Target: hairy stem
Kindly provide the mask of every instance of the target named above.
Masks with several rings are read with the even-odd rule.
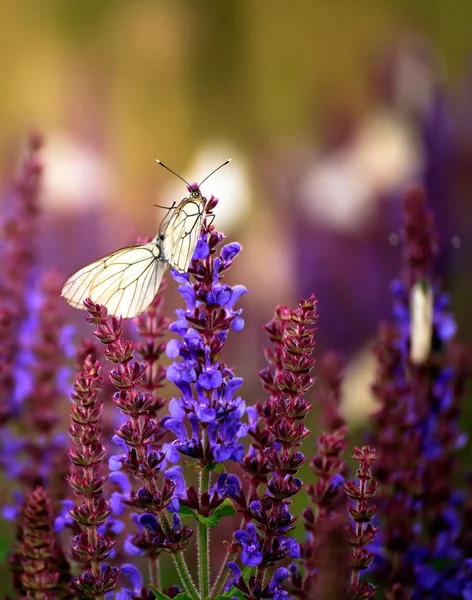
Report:
[[[160,583],[159,562],[159,556],[155,555],[150,555],[148,558],[150,584],[156,588],[159,588]]]
[[[202,600],[209,600],[210,595],[210,585],[209,556],[210,549],[209,542],[209,528],[206,524],[199,522],[198,525],[198,557],[199,579],[199,587]],[[210,472],[208,469],[202,468],[200,472],[199,487],[200,498],[203,493],[208,491],[210,483]]]
[[[185,590],[192,600],[200,600],[200,597],[197,591],[184,557],[182,551],[180,550],[172,553],[173,560],[181,582]],[[172,531],[166,515],[162,513],[159,517],[161,524],[165,532],[169,534]]]

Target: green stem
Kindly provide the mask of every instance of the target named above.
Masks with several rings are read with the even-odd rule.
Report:
[[[199,586],[201,598],[203,600],[209,600],[210,596],[210,581],[209,558],[209,527],[205,524],[198,522],[198,556],[199,578]],[[210,472],[208,469],[202,468],[200,472],[199,489],[201,499],[203,493],[208,491],[210,483]]]
[[[181,582],[185,590],[192,600],[200,600],[200,597],[197,591],[184,557],[182,551],[180,550],[172,553],[173,560]],[[159,519],[164,530],[168,535],[171,531],[171,528],[169,523],[165,514],[161,514]]]
[[[159,557],[156,555],[150,555],[148,558],[149,570],[150,584],[154,586],[154,587],[158,589],[160,584],[159,561]]]
[[[200,600],[200,598],[189,573],[188,568],[182,555],[181,551],[172,554],[174,562],[182,584],[185,590],[190,597],[194,600]]]

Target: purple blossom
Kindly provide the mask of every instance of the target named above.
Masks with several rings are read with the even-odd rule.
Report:
[[[132,589],[124,587],[116,594],[116,600],[133,600],[133,598],[140,595],[143,587],[143,579],[140,570],[136,566],[129,563],[124,563],[121,568],[121,576],[127,578],[132,585]]]
[[[274,594],[274,600],[286,600],[289,596],[288,592],[281,587],[282,582],[289,576],[289,572],[285,567],[280,567],[274,572],[270,581],[268,585],[268,591]]]
[[[216,488],[219,494],[223,497],[228,497],[228,496],[233,498],[239,494],[241,489],[241,484],[237,476],[232,474],[224,473],[219,476],[217,481]]]
[[[241,570],[237,564],[233,561],[229,561],[227,565],[228,568],[232,571],[233,575],[227,582],[225,589],[227,592],[234,585],[236,585],[239,581],[241,577]]]
[[[182,340],[171,340],[167,345],[167,355],[174,360],[167,370],[167,378],[179,388],[181,396],[170,403],[171,418],[165,421],[164,426],[178,437],[166,451],[170,461],[175,459],[174,447],[182,454],[199,459],[203,465],[230,460],[240,461],[243,456],[243,447],[239,439],[246,434],[247,426],[241,421],[245,413],[245,405],[241,398],[232,398],[244,381],[236,377],[218,359],[228,333],[236,319],[240,319],[240,311],[233,310],[236,302],[247,290],[242,286],[230,286],[220,282],[222,272],[228,268],[240,249],[238,244],[226,245],[219,256],[214,256],[222,235],[205,233],[201,238],[202,243],[198,252],[194,256],[193,269],[195,273],[196,283],[181,279],[176,273],[172,275],[181,283],[179,291],[186,303],[186,310],[178,309],[176,321],[169,328],[180,336]],[[206,429],[209,449],[202,447],[202,431]],[[184,425],[185,420],[190,424],[190,430]],[[239,320],[238,329],[244,324]]]
[[[257,566],[261,564],[263,556],[260,544],[260,539],[255,527],[252,523],[248,523],[246,530],[240,529],[234,535],[236,540],[241,544],[242,548],[241,559],[244,564],[251,567]]]

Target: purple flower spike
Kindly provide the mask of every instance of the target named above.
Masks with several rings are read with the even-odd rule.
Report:
[[[243,383],[242,378],[235,378],[231,372],[219,359],[228,334],[231,329],[241,329],[243,324],[239,310],[234,309],[236,302],[248,290],[243,286],[231,286],[221,281],[223,273],[228,269],[241,248],[239,244],[229,244],[222,249],[220,258],[215,254],[224,236],[214,231],[212,226],[204,225],[199,243],[191,265],[191,272],[195,279],[195,283],[186,282],[178,288],[186,304],[186,310],[180,309],[176,310],[177,320],[169,328],[181,337],[167,344],[167,355],[175,360],[167,369],[167,378],[177,386],[183,394],[174,401],[180,404],[180,412],[172,405],[172,418],[165,422],[165,427],[174,432],[177,437],[172,448],[177,448],[180,453],[197,459],[202,467],[209,467],[228,460],[241,461],[244,451],[239,439],[246,434],[247,426],[241,422],[245,413],[245,403],[239,398],[233,399],[235,392]],[[209,448],[204,448],[202,440],[206,429]],[[188,436],[184,423],[188,418],[192,432]],[[167,445],[166,450],[168,456],[170,449]]]
[[[83,370],[76,376],[70,411],[71,424],[69,434],[72,442],[70,453],[73,467],[69,482],[75,493],[82,497],[82,502],[74,506],[70,511],[81,533],[72,539],[72,551],[87,567],[74,583],[79,590],[99,596],[114,589],[120,570],[109,567],[105,560],[112,555],[115,541],[104,535],[105,526],[113,524],[109,517],[111,511],[110,504],[104,497],[103,490],[106,478],[101,469],[101,464],[107,450],[101,445],[101,417],[103,405],[98,398],[103,382],[101,365],[89,355],[83,365]]]

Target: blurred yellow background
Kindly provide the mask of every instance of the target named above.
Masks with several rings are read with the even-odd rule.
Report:
[[[218,0],[17,0],[3,3],[0,24],[0,61],[3,92],[0,96],[0,168],[5,186],[28,129],[37,128],[46,135],[43,266],[60,268],[66,274],[102,254],[134,241],[137,235],[154,235],[162,214],[153,204],[178,200],[186,193],[183,184],[155,164],[157,157],[189,180],[200,180],[230,155],[234,162],[205,184],[204,193],[218,193],[227,206],[215,223],[246,249],[232,272],[230,283],[244,283],[251,291],[244,308],[248,326],[239,339],[257,366],[262,365],[262,323],[269,320],[276,304],[297,302],[300,295],[315,292],[320,298],[320,346],[338,346],[349,355],[363,347],[375,332],[378,318],[389,314],[387,284],[401,267],[397,238],[399,209],[378,201],[412,180],[423,179],[428,156],[426,124],[443,123],[431,113],[441,90],[460,99],[447,114],[458,117],[452,128],[466,133],[468,108],[467,83],[470,74],[472,3],[462,0],[292,1]],[[460,291],[457,311],[470,292],[465,245],[454,256],[462,266],[450,285]],[[469,180],[453,198],[459,207],[459,221],[467,222],[467,190],[472,189]],[[451,224],[445,235],[445,249],[459,249],[463,240]],[[445,208],[444,195],[435,203]]]

